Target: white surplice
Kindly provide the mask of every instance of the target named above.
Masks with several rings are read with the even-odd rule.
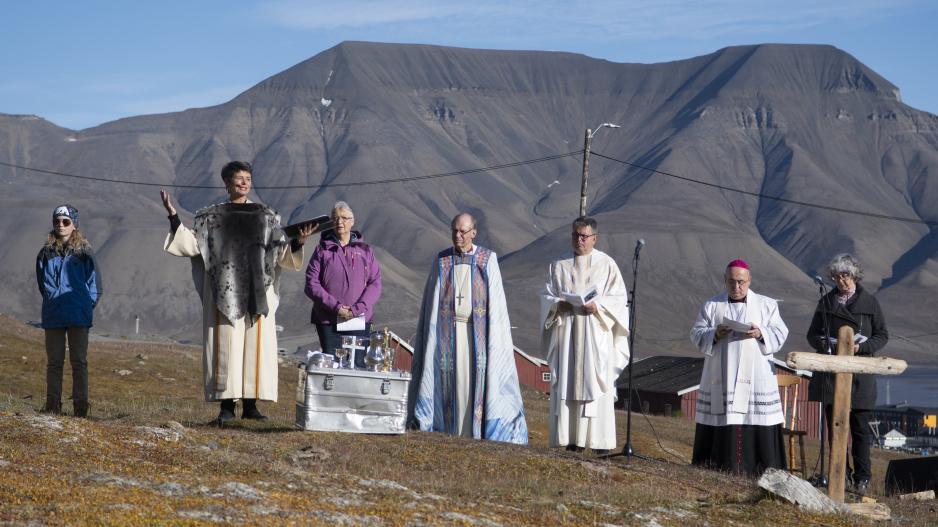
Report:
[[[691,341],[705,357],[696,407],[696,423],[710,426],[747,425],[769,426],[783,423],[783,417],[776,377],[770,364],[771,356],[780,350],[788,335],[788,330],[779,313],[777,301],[749,290],[745,302],[730,302],[726,293],[713,297],[705,302],[690,332]],[[733,332],[714,343],[716,328],[725,317],[747,324],[755,323],[761,329],[762,339],[745,338],[743,334]]]
[[[541,301],[542,345],[551,370],[550,446],[574,445],[594,449],[613,449],[616,445],[614,405],[616,394],[615,381],[628,363],[628,298],[623,278],[614,260],[605,253],[595,249],[587,255],[576,256],[572,254],[551,263]],[[584,295],[592,286],[598,291],[594,301],[599,309],[597,313],[587,316],[580,307],[563,313],[557,308],[565,293]]]

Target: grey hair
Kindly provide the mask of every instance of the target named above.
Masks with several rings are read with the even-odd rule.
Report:
[[[473,215],[467,212],[462,212],[455,215],[451,221],[451,228],[455,228],[456,223],[460,218],[464,216],[468,217],[471,223],[471,228],[476,229],[476,220]]]
[[[828,272],[832,275],[839,273],[849,273],[853,278],[857,282],[861,281],[863,276],[863,270],[859,263],[854,256],[848,253],[842,253],[835,256],[828,265]]]
[[[590,227],[595,235],[599,230],[598,226],[598,222],[594,218],[586,216],[580,216],[573,221],[572,226],[573,231],[576,232],[578,228]]]
[[[335,217],[338,210],[343,209],[347,210],[354,213],[348,203],[340,200],[335,203],[332,209],[332,216]]]

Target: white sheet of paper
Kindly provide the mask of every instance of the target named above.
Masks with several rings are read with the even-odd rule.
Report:
[[[571,304],[575,307],[581,307],[586,305],[593,301],[598,294],[595,286],[589,289],[586,293],[582,295],[574,293],[561,293],[561,295],[565,301]]]
[[[854,344],[861,344],[869,338],[860,333],[854,334]],[[836,345],[838,341],[837,337],[833,337],[829,339],[832,344]]]
[[[731,330],[744,333],[749,331],[751,329],[751,325],[733,320],[726,317],[725,316],[720,324],[728,326]]]
[[[360,316],[356,317],[338,323],[336,329],[338,332],[357,331],[363,331],[365,328],[365,315]]]

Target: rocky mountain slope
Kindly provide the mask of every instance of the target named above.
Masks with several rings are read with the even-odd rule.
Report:
[[[231,158],[253,161],[256,187],[294,187],[256,190],[256,199],[274,206],[289,221],[327,212],[336,199],[348,200],[367,239],[377,247],[386,283],[377,318],[405,337],[415,330],[420,295],[432,255],[449,243],[448,221],[457,211],[470,210],[480,219],[478,241],[500,253],[517,344],[537,355],[537,294],[547,262],[569,247],[568,223],[577,215],[581,155],[480,173],[383,184],[361,183],[442,173],[540,158],[582,149],[584,128],[612,121],[622,128],[601,130],[593,140],[593,153],[746,193],[696,183],[592,156],[589,210],[602,223],[599,247],[615,256],[631,284],[631,253],[638,237],[648,241],[639,269],[637,354],[691,353],[686,333],[702,300],[720,291],[720,272],[727,261],[740,256],[753,264],[755,291],[783,299],[783,314],[791,329],[788,350],[804,349],[804,333],[818,293],[811,279],[836,252],[853,251],[866,266],[865,286],[879,291],[893,335],[888,353],[918,360],[929,356],[938,282],[938,240],[930,230],[938,220],[938,117],[902,104],[898,88],[845,52],[825,45],[763,45],[731,47],[703,56],[662,64],[621,64],[568,53],[494,51],[347,41],[264,81],[223,105],[129,118],[78,131],[65,130],[37,117],[0,115],[0,161],[84,176],[140,182],[149,186],[76,179],[0,166],[2,239],[0,309],[28,321],[39,318],[32,262],[45,234],[53,205],[66,200],[81,209],[82,228],[96,245],[107,289],[95,320],[100,332],[129,333],[138,314],[144,332],[178,338],[197,338],[200,310],[187,263],[160,251],[168,224],[158,200],[158,186],[171,186],[187,222],[195,209],[224,199],[220,188],[219,167]],[[300,274],[284,277],[280,320],[289,335],[312,334]],[[834,209],[867,212],[911,221],[852,214]],[[763,196],[818,204],[828,208],[808,207]]]

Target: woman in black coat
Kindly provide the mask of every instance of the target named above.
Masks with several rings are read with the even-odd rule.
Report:
[[[856,259],[850,254],[839,254],[828,264],[828,270],[837,287],[819,300],[807,336],[808,343],[819,353],[836,353],[836,345],[829,340],[836,339],[839,329],[845,325],[851,327],[855,332],[854,354],[860,356],[874,356],[888,342],[888,333],[884,316],[877,299],[859,284],[862,279],[862,269]],[[853,379],[850,420],[853,466],[853,481],[859,494],[866,494],[871,476],[869,452],[872,433],[869,425],[876,402],[876,385],[874,376],[869,374],[854,374]],[[829,431],[830,427],[834,387],[834,375],[815,371],[809,387],[809,397],[812,401],[823,401]]]

